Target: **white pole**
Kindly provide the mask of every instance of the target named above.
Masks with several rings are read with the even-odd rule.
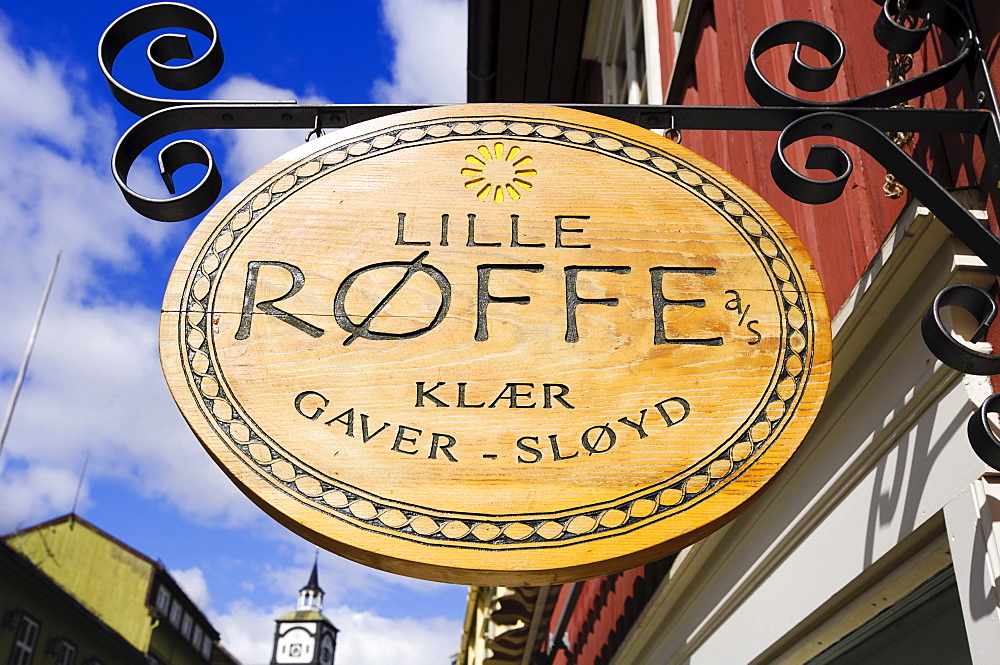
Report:
[[[32,351],[57,270],[61,254],[61,249],[57,254],[39,307],[18,374],[16,378],[0,432],[0,455],[2,455],[3,448],[14,410],[26,373]]]
[[[86,452],[81,470],[71,511],[71,515],[75,515],[76,513],[78,502],[83,483],[90,454],[89,448]]]

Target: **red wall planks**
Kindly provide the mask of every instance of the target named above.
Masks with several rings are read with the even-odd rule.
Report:
[[[764,28],[788,18],[815,20],[837,31],[847,46],[847,58],[835,85],[821,93],[802,93],[786,82],[786,68],[792,56],[792,46],[775,49],[761,57],[761,66],[772,82],[791,94],[814,100],[835,101],[857,96],[885,87],[888,73],[886,53],[872,36],[872,26],[881,6],[871,3],[790,0],[750,3],[720,0],[710,5],[701,19],[699,44],[692,72],[688,73],[683,103],[707,105],[754,105],[741,79],[751,43]],[[878,249],[908,199],[890,200],[883,195],[884,168],[852,146],[845,145],[856,167],[844,196],[828,205],[812,206],[791,200],[774,185],[769,172],[769,159],[777,139],[777,133],[737,132],[685,132],[684,144],[722,166],[755,189],[791,224],[811,252],[823,280],[832,314],[839,309]],[[915,137],[913,153],[946,182],[962,185],[968,183],[972,160],[968,157],[971,139],[925,137]],[[916,54],[912,76],[954,56],[950,43],[935,36]],[[960,81],[913,104],[954,108],[966,105],[968,85]],[[804,165],[808,147],[805,140],[787,151],[794,164]],[[808,52],[803,56],[811,64],[823,64],[820,55]]]
[[[602,578],[586,581],[571,615],[563,640],[569,649],[562,649],[555,653],[551,665],[607,665],[625,638],[669,566],[665,561]],[[549,630],[550,634],[556,631],[559,618],[570,591],[569,585],[562,587]]]
[[[656,0],[657,10],[657,26],[660,37],[660,65],[662,89],[662,97],[665,98],[669,82],[669,75],[672,70],[676,54],[675,43],[673,37],[673,13],[670,0]]]
[[[885,87],[887,75],[886,51],[873,38],[872,25],[881,8],[877,3],[857,0],[785,0],[765,1],[715,0],[701,17],[697,53],[692,71],[687,73],[683,104],[754,106],[741,77],[751,43],[762,30],[779,21],[793,18],[814,20],[837,31],[847,46],[847,57],[837,81],[830,90],[813,94],[797,92],[784,82],[793,47],[776,49],[761,60],[770,81],[803,98],[830,101],[852,98]],[[684,145],[723,167],[751,186],[789,222],[809,249],[823,279],[832,316],[840,308],[877,251],[911,195],[893,201],[883,195],[884,168],[852,146],[840,143],[851,155],[856,167],[843,197],[827,205],[811,206],[797,202],[784,195],[771,180],[769,164],[778,133],[684,131]],[[585,583],[565,633],[569,651],[557,651],[552,665],[598,665],[608,663],[670,565],[664,562]],[[921,135],[907,149],[945,185],[976,186],[985,161],[977,140],[970,137]],[[972,0],[995,87],[1000,78],[1000,17],[995,0]],[[975,108],[975,95],[963,74],[955,82],[910,103],[928,108]],[[669,88],[674,52],[670,0],[658,0],[664,91]],[[911,77],[955,57],[951,43],[934,35],[915,56]],[[554,631],[570,588],[562,587],[549,631]],[[795,164],[804,165],[807,145],[795,145],[788,152]],[[815,65],[825,64],[817,54],[805,53],[806,62]],[[996,232],[997,201],[991,202],[991,225]],[[991,334],[991,341],[1000,348],[1000,331]]]

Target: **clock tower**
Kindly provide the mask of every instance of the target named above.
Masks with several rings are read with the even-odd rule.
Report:
[[[307,585],[300,590],[296,610],[282,616],[276,620],[276,627],[271,665],[333,665],[338,630],[321,612],[324,592],[318,583],[318,575],[317,562],[315,562]]]

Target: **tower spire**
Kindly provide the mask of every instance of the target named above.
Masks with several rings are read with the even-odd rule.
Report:
[[[321,611],[324,592],[318,583],[318,550],[307,585],[300,589],[297,607],[297,611]]]
[[[300,589],[296,611],[285,614],[276,621],[274,644],[270,665],[334,665],[334,658],[338,629],[321,613],[324,593],[318,582],[318,548],[307,584]]]

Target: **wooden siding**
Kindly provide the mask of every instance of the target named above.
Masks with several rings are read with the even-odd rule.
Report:
[[[571,613],[563,639],[567,648],[557,650],[550,665],[605,665],[609,663],[672,563],[673,556],[662,561],[582,583],[583,588]],[[552,634],[558,629],[556,625],[571,594],[571,586],[561,587],[548,632]]]
[[[659,40],[661,81],[663,100],[667,92],[670,74],[673,70],[676,54],[675,40],[673,31],[674,13],[671,0],[656,0],[657,12],[657,24]]]
[[[469,69],[468,102],[511,102],[566,103],[575,101],[600,102],[591,95],[589,63],[580,61],[580,52],[587,13],[587,0],[471,0],[469,6]]]
[[[793,46],[772,49],[760,59],[762,68],[770,80],[792,94],[816,101],[835,101],[854,97],[885,87],[887,74],[886,52],[874,39],[871,27],[881,8],[874,3],[789,0],[747,3],[728,0],[715,2],[701,15],[699,42],[693,68],[685,76],[683,104],[714,105],[755,105],[744,85],[742,75],[751,44],[761,31],[777,22],[790,19],[810,19],[834,29],[846,43],[847,55],[839,77],[831,89],[818,93],[799,93],[784,81]],[[842,141],[822,139],[814,142],[834,143],[846,147],[856,167],[844,195],[832,203],[816,206],[796,202],[782,193],[770,178],[769,163],[778,133],[744,132],[689,132],[684,133],[684,145],[724,167],[762,195],[796,230],[814,258],[826,289],[831,314],[839,309],[881,245],[910,196],[891,201],[882,192],[885,171],[877,162]],[[968,157],[973,139],[915,136],[911,152],[948,185],[969,185],[971,168],[979,161]],[[914,106],[963,108],[968,106],[971,93],[964,75],[948,87],[913,101]],[[915,56],[911,75],[919,74],[954,56],[950,42],[934,35]],[[803,165],[810,141],[803,141],[791,147],[788,154],[795,164]],[[815,65],[825,64],[816,53],[805,53],[805,61]]]
[[[834,29],[844,41],[848,52],[838,80],[830,90],[814,94],[797,92],[785,82],[792,46],[772,50],[760,61],[771,80],[789,92],[807,99],[834,101],[858,96],[885,87],[887,74],[886,52],[874,39],[871,28],[881,6],[873,2],[818,0],[769,0],[765,2],[715,0],[701,13],[693,68],[685,74],[681,104],[755,106],[743,83],[743,71],[753,39],[765,28],[786,19],[810,19]],[[856,167],[843,196],[834,202],[816,207],[794,201],[780,191],[771,178],[769,164],[778,133],[688,131],[683,134],[683,144],[734,174],[763,196],[800,235],[817,265],[827,293],[831,315],[838,311],[874,257],[912,194],[894,201],[883,196],[884,170],[878,163],[845,142],[822,139],[816,142],[840,144],[851,156]],[[648,567],[586,582],[569,620],[564,640],[569,648],[556,652],[552,665],[597,665],[610,662],[661,577],[648,575]],[[916,135],[908,150],[946,186],[976,187],[986,159],[974,137]],[[973,4],[994,83],[1000,80],[1000,16],[994,0],[975,0]],[[974,108],[976,98],[964,73],[948,86],[911,102],[913,106],[932,108]],[[675,53],[670,0],[658,0],[664,92],[669,89]],[[955,57],[952,45],[932,31],[932,36],[915,57],[911,77]],[[804,165],[809,141],[803,141],[788,152],[794,163]],[[569,587],[563,587],[553,615],[551,633],[566,601]],[[997,201],[989,201],[990,227],[997,232]],[[824,65],[819,55],[807,53],[804,57],[809,64]],[[994,326],[993,344],[1000,347],[1000,326]]]

